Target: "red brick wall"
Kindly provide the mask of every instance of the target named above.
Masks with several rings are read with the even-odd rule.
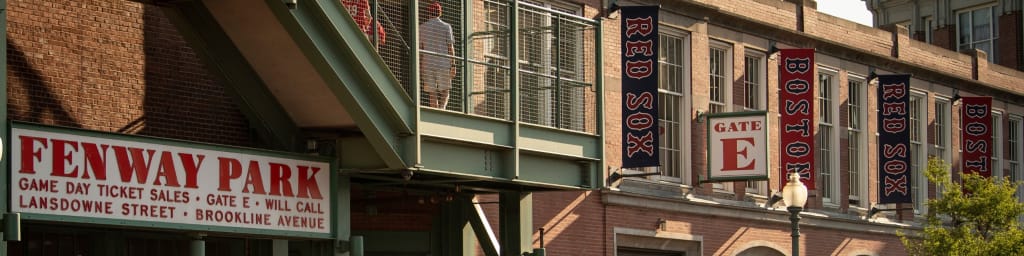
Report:
[[[352,190],[351,216],[352,230],[404,231],[430,231],[433,226],[434,218],[440,211],[440,207],[451,202],[443,195],[414,195],[406,193],[357,190]]]
[[[771,244],[776,248],[790,249],[790,225],[786,223],[747,220],[718,216],[685,213],[610,205],[603,206],[599,192],[544,192],[534,194],[534,228],[546,228],[545,243],[548,255],[614,255],[614,228],[627,228],[639,230],[695,235],[701,237],[703,255],[734,255],[745,249],[745,245],[755,241]],[[885,252],[884,255],[904,255],[903,246],[895,235],[883,236],[866,232],[840,231],[802,225],[801,230],[802,255],[852,255],[868,252]],[[534,247],[539,247],[539,234],[534,233]],[[666,221],[663,229],[659,228],[658,219]]]
[[[1022,67],[1021,59],[1023,49],[1021,49],[1022,42],[1021,25],[1021,12],[1020,10],[1004,14],[998,17],[998,33],[1000,36],[997,43],[998,55],[996,59],[997,63],[1006,67],[1021,69]]]
[[[956,50],[956,33],[955,26],[951,25],[946,26],[937,28],[933,32],[933,39],[932,44],[948,50]]]
[[[612,238],[608,228],[623,222],[634,221],[639,218],[610,212],[615,208],[602,206],[600,192],[592,192],[540,192],[533,195],[534,209],[533,222],[534,230],[545,228],[545,243],[548,255],[613,255],[605,249],[611,245]],[[533,241],[534,247],[539,247],[539,233],[534,232]],[[615,217],[615,219],[609,219],[605,216]]]
[[[251,145],[247,121],[226,92],[224,86],[215,82],[207,70],[158,8],[128,1],[91,0],[73,1],[42,0],[13,0],[8,2],[8,116],[13,120],[107,131],[234,145]]]

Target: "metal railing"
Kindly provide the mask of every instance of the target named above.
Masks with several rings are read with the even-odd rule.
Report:
[[[374,22],[362,22],[371,25],[370,31],[378,25],[383,27],[383,33],[366,33],[392,72],[410,95],[416,92],[412,84],[414,74],[421,83],[418,98],[423,106],[441,108],[437,104],[429,104],[428,90],[439,84],[443,88],[450,80],[450,92],[443,110],[512,121],[514,108],[518,109],[518,122],[588,133],[597,133],[598,110],[596,84],[598,80],[596,43],[600,42],[597,22],[579,15],[582,11],[544,3],[513,2],[502,0],[438,0],[441,15],[438,19],[451,27],[452,38],[450,51],[446,44],[444,29],[438,29],[437,22],[430,20],[438,10],[430,0],[417,2],[419,20],[414,22],[409,19],[414,0],[351,0],[367,1],[372,11],[368,12]],[[417,33],[422,44],[411,42],[412,33]],[[420,63],[411,63],[413,54],[419,54]],[[450,77],[448,64],[455,68],[455,75]],[[517,32],[518,42],[512,42],[513,31]],[[359,4],[344,4],[348,8]],[[519,101],[513,102],[516,94]]]

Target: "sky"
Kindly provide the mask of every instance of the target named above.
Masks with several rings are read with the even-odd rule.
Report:
[[[872,27],[872,18],[871,13],[867,10],[865,2],[862,0],[817,0],[817,7],[818,11],[849,20]]]

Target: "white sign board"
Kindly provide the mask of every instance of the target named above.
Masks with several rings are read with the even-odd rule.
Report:
[[[768,145],[767,132],[769,127],[766,112],[761,111],[757,112],[739,112],[718,114],[708,116],[708,180],[760,180],[767,179],[768,173]]]
[[[244,233],[251,232],[287,236],[331,237],[332,231],[331,163],[316,157],[178,142],[74,130],[16,124],[11,130],[11,211],[44,216],[68,216],[64,220],[94,223],[107,223],[191,230],[207,230]]]

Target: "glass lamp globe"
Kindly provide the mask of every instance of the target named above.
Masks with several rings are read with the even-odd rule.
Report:
[[[800,180],[800,175],[794,172],[789,174],[789,181],[782,190],[782,195],[784,203],[787,207],[803,207],[807,200],[808,193],[807,188]]]

